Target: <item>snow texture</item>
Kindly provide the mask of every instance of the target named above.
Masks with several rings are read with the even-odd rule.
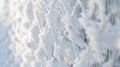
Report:
[[[120,0],[0,0],[0,67],[120,67]]]

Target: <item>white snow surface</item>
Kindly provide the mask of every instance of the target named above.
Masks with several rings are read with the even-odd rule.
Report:
[[[0,67],[120,67],[120,0],[0,0]]]

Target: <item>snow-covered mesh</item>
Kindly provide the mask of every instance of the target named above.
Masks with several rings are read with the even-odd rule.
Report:
[[[0,67],[120,67],[120,13],[120,0],[0,0]]]

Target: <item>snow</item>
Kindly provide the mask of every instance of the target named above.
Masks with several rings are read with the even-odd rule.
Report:
[[[120,8],[119,10],[120,4],[120,0],[0,0],[0,67],[120,67]]]

